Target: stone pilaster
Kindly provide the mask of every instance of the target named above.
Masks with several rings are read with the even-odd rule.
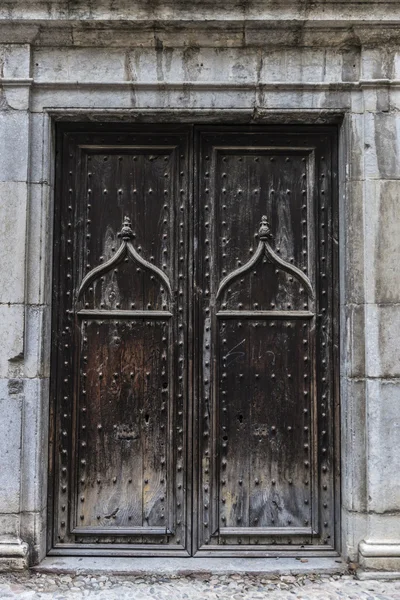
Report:
[[[5,44],[0,46],[0,62],[1,68],[0,95],[0,233],[2,242],[0,249],[0,410],[2,417],[0,444],[0,454],[2,461],[0,472],[0,568],[24,568],[27,563],[28,546],[21,538],[21,462],[23,442],[22,431],[26,382],[24,375],[25,329],[25,303],[26,293],[25,278],[26,224],[28,200],[29,112],[30,80],[30,47],[24,44]]]

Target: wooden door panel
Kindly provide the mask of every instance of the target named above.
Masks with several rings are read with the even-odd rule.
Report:
[[[184,555],[188,549],[187,504],[187,389],[188,367],[187,330],[190,196],[191,128],[162,127],[152,131],[145,127],[112,127],[103,132],[79,126],[60,128],[58,199],[56,214],[56,273],[58,280],[54,293],[53,338],[56,344],[53,356],[54,436],[53,442],[54,504],[54,525],[53,552],[66,547],[105,550],[112,544],[132,548],[135,553],[161,551],[164,546]]]
[[[312,150],[296,150],[290,157],[287,149],[262,147],[254,149],[241,147],[235,148],[214,148],[215,165],[212,192],[214,199],[213,216],[218,224],[219,242],[216,246],[212,264],[218,271],[219,281],[244,265],[254,256],[258,245],[258,231],[262,216],[267,215],[275,250],[279,257],[302,270],[312,279],[314,264],[309,258],[309,253],[312,249],[314,231],[306,223],[313,223],[313,204],[307,202],[307,189],[312,183],[314,158]],[[255,264],[253,269],[247,269],[241,276],[231,281],[229,288],[225,288],[221,301],[224,308],[239,308],[244,310],[295,309],[307,308],[308,295],[301,282],[272,261],[266,266],[267,256],[263,261]]]
[[[336,290],[334,286],[334,240],[336,233],[332,202],[335,158],[333,131],[319,134],[261,129],[199,129],[198,196],[199,248],[197,278],[200,294],[198,336],[199,455],[198,548],[206,555],[213,551],[254,553],[266,551],[273,545],[277,548],[333,547],[335,530],[334,509],[336,472],[334,462],[334,367],[333,351]]]
[[[172,471],[172,465],[167,464],[167,458],[171,458],[173,449],[168,447],[168,388],[171,383],[168,353],[170,341],[168,320],[88,319],[82,321],[79,388],[77,412],[77,429],[80,433],[76,450],[78,486],[76,492],[76,514],[75,533],[99,533],[121,527],[127,530],[144,528],[141,533],[165,533],[168,528],[168,518],[173,519],[168,507],[167,475]]]
[[[218,417],[220,424],[218,433],[221,441],[219,472],[220,522],[220,535],[244,534],[248,529],[260,535],[273,532],[278,528],[288,528],[302,534],[311,533],[311,502],[312,476],[310,472],[311,459],[310,426],[310,386],[312,378],[310,361],[303,361],[311,341],[309,323],[301,319],[262,319],[249,319],[239,320],[235,319],[219,320],[219,396]]]

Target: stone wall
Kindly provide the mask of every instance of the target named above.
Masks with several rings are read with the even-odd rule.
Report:
[[[57,119],[138,120],[143,121],[320,123],[340,121],[340,264],[341,324],[342,554],[346,559],[359,560],[364,567],[400,569],[400,259],[400,2],[249,2],[146,2],[111,1],[87,2],[2,0],[0,7],[0,286],[0,457],[0,568],[23,567],[28,559],[36,563],[45,555],[47,486],[51,269],[54,149],[54,124]]]

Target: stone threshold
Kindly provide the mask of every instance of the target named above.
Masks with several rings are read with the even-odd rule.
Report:
[[[385,571],[369,570],[357,569],[356,576],[360,581],[371,580],[385,581],[400,580],[400,571]]]
[[[337,557],[311,557],[307,559],[285,558],[213,558],[205,557],[197,558],[139,557],[135,558],[121,557],[46,557],[38,566],[32,567],[35,572],[59,574],[68,573],[81,573],[136,576],[151,575],[166,575],[180,577],[192,575],[221,574],[248,574],[268,576],[314,574],[344,574],[347,570],[347,566],[343,560]]]

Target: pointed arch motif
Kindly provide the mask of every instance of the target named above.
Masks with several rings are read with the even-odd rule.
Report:
[[[220,296],[228,284],[239,276],[248,271],[264,256],[271,262],[277,264],[283,270],[293,275],[298,280],[302,282],[310,295],[311,299],[314,299],[314,293],[310,279],[297,267],[289,263],[277,255],[272,248],[269,242],[273,237],[270,228],[267,217],[262,215],[259,231],[259,243],[255,253],[246,264],[233,271],[223,278],[220,284],[216,296],[216,300]]]
[[[94,268],[86,275],[82,281],[78,291],[77,297],[78,301],[88,286],[103,273],[108,271],[123,260],[126,255],[130,255],[134,261],[143,267],[143,268],[152,272],[160,279],[167,289],[171,298],[172,294],[171,284],[168,277],[160,268],[147,261],[137,252],[132,243],[133,233],[131,226],[131,220],[126,216],[123,221],[121,232],[118,235],[122,238],[122,242],[119,248],[113,257],[104,263]]]

